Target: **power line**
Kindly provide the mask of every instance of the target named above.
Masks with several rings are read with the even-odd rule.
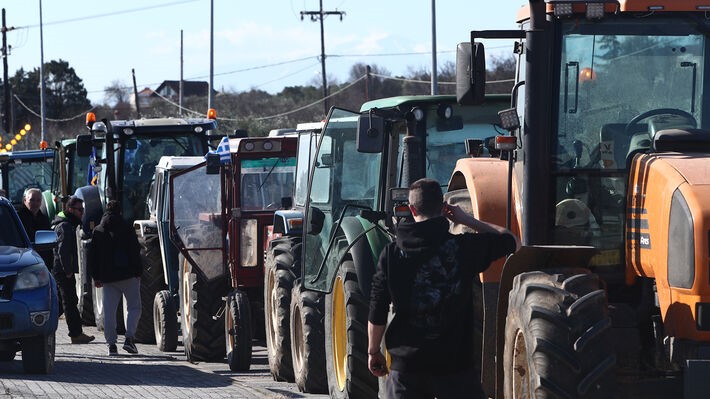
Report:
[[[74,116],[69,118],[59,119],[45,118],[46,121],[55,122],[66,122],[83,117],[84,117],[86,113],[91,111],[97,107],[93,105],[91,108],[78,114]],[[18,102],[21,106],[31,114],[38,118],[42,118],[40,114],[33,110],[28,106],[15,94],[13,96]]]
[[[43,23],[44,26],[61,24],[66,23],[98,18],[119,15],[143,11],[152,9],[161,8],[177,5],[198,1],[199,0],[183,0],[169,3],[165,3],[156,5],[143,7],[111,12],[109,13],[98,14],[87,16],[73,18],[64,20],[54,21]],[[41,25],[38,24],[21,27],[17,28],[36,28]]]

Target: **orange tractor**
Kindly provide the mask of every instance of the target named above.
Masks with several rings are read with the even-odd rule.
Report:
[[[483,329],[482,381],[488,396],[499,398],[543,397],[596,398],[619,396],[642,397],[707,397],[710,387],[710,217],[710,116],[710,86],[703,72],[710,71],[710,2],[657,0],[582,1],[532,0],[518,13],[519,30],[471,31],[471,42],[459,45],[457,83],[459,102],[476,104],[483,97],[485,54],[481,39],[513,39],[517,62],[514,108],[501,112],[502,125],[511,133],[496,140],[507,159],[473,158],[459,160],[451,178],[447,196],[470,207],[477,218],[507,225],[520,236],[525,246],[506,261],[495,265],[481,275],[484,316]]]

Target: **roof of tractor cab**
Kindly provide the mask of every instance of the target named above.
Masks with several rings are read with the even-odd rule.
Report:
[[[404,105],[423,104],[438,104],[445,103],[456,104],[456,96],[452,95],[416,95],[414,96],[400,96],[392,97],[369,101],[363,104],[360,109],[360,112],[365,112],[374,108],[393,108]],[[510,94],[489,94],[485,96],[486,100],[495,101],[503,101],[510,102]]]
[[[294,136],[282,136],[278,137],[255,137],[233,138],[229,138],[229,151],[233,154],[248,154],[257,153],[261,155],[268,153],[280,153],[282,150],[295,152],[297,145],[297,138]]]
[[[680,11],[705,12],[697,7],[702,6],[706,4],[701,4],[696,0],[618,0],[608,2],[604,7],[605,14],[613,14],[620,12],[676,12]],[[519,23],[530,19],[530,5],[523,5],[518,11],[516,17],[516,22]],[[576,14],[585,14],[587,2],[581,1],[573,6],[573,12]],[[551,14],[554,12],[552,4],[547,0],[546,3],[547,14]],[[556,0],[560,3],[570,3],[570,1]]]
[[[157,164],[156,169],[167,169],[165,170],[184,169],[199,164],[205,160],[203,156],[162,156]]]
[[[186,132],[191,131],[196,133],[200,133],[209,130],[213,130],[217,128],[217,124],[216,120],[201,118],[181,119],[183,118],[156,118],[154,119],[118,120],[109,122],[114,132],[124,132],[126,128],[134,130],[131,134],[136,132],[145,133],[182,132]],[[201,127],[201,131],[195,131],[196,127]]]
[[[48,149],[44,150],[25,150],[2,153],[0,155],[0,162],[4,162],[12,160],[31,161],[40,160],[53,159],[54,155],[54,149]]]

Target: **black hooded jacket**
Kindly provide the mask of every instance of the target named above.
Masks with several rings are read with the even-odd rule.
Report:
[[[77,250],[76,228],[82,221],[70,213],[65,213],[61,211],[52,222],[51,226],[57,234],[58,245],[54,247],[53,254],[54,258],[53,263],[53,273],[61,275],[65,275],[68,273],[79,273]]]
[[[372,285],[369,321],[377,326],[386,324],[390,301],[393,305],[394,317],[386,331],[385,342],[392,359],[391,369],[408,372],[424,372],[434,374],[449,374],[473,367],[474,335],[474,310],[471,286],[477,281],[477,274],[485,270],[492,261],[515,251],[516,245],[514,238],[508,234],[489,233],[452,235],[448,232],[449,224],[445,217],[437,217],[416,223],[403,223],[398,227],[396,243],[390,243],[381,253]]]
[[[103,215],[100,224],[94,228],[91,244],[89,248],[88,259],[89,273],[94,280],[106,283],[124,280],[134,277],[140,277],[142,273],[142,263],[140,255],[140,248],[134,228],[120,215],[108,212]]]

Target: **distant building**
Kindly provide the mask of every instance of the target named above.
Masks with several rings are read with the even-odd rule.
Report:
[[[167,80],[162,82],[152,95],[152,97],[157,97],[161,96],[176,102],[179,100],[180,88],[180,81],[176,80]],[[208,82],[200,81],[183,81],[184,98],[194,96],[207,97],[209,90],[209,86]],[[216,94],[216,91],[212,92]]]
[[[147,87],[140,91],[139,91],[137,95],[138,99],[138,103],[141,108],[144,109],[150,106],[151,102],[151,98],[154,94],[153,90]],[[132,94],[130,98],[130,102],[132,110],[136,110],[136,100],[134,95]]]

